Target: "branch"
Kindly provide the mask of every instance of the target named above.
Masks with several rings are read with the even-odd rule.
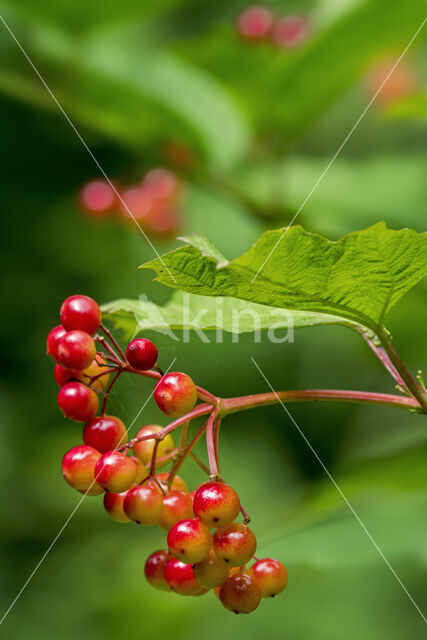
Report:
[[[334,390],[323,389],[283,391],[251,395],[225,399],[221,401],[220,409],[221,415],[224,415],[260,406],[264,406],[278,403],[305,402],[315,401],[326,402],[340,402],[384,405],[397,407],[419,411],[423,409],[420,403],[413,398],[399,396],[379,393],[375,393],[360,391]]]

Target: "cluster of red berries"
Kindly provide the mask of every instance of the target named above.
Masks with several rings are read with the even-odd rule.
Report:
[[[309,22],[305,16],[297,15],[287,15],[279,18],[275,16],[271,9],[263,5],[253,5],[245,9],[239,16],[237,22],[237,32],[246,39],[253,42],[267,41],[272,43],[281,48],[290,49],[301,45],[306,42],[309,32]]]
[[[190,494],[185,481],[176,474],[184,448],[176,448],[170,430],[177,427],[170,425],[167,429],[155,424],[144,425],[131,441],[127,440],[127,429],[119,417],[105,414],[106,400],[117,376],[125,370],[159,378],[154,391],[155,402],[165,415],[184,420],[195,407],[198,397],[198,389],[190,377],[181,372],[163,374],[157,366],[158,350],[150,340],[143,338],[132,339],[124,353],[101,321],[101,311],[97,303],[87,296],[75,295],[66,299],[61,307],[60,316],[61,324],[51,330],[47,339],[47,352],[55,361],[55,379],[59,386],[58,405],[66,417],[85,424],[83,430],[83,443],[74,447],[65,454],[62,461],[62,473],[67,483],[79,492],[92,496],[104,493],[104,507],[108,514],[118,522],[134,522],[141,525],[158,525],[167,531],[168,550],[155,551],[146,561],[145,574],[148,582],[156,588],[175,592],[182,595],[201,595],[213,588],[225,607],[237,613],[249,613],[257,607],[262,597],[272,597],[284,590],[287,583],[287,571],[281,563],[272,559],[257,560],[247,571],[246,564],[255,556],[256,538],[247,525],[246,515],[235,490],[220,480],[211,480]],[[103,332],[120,353],[119,357],[98,330]],[[104,396],[101,414],[97,416],[99,394]],[[245,515],[245,524],[234,522],[240,511]],[[158,471],[173,461],[171,472]],[[96,344],[101,345],[106,351],[97,351]],[[111,372],[116,374],[107,387]]]
[[[202,485],[192,494],[171,491],[163,497],[163,511],[159,524],[168,531],[167,540],[168,550],[158,550],[151,554],[145,563],[145,577],[151,585],[159,590],[172,591],[183,596],[200,596],[213,589],[224,607],[236,613],[250,613],[257,608],[262,598],[273,597],[285,589],[288,579],[286,568],[279,561],[272,559],[257,559],[250,568],[246,570],[246,565],[254,556],[257,544],[255,535],[247,525],[234,522],[240,511],[240,500],[233,488],[221,481],[212,481]]]
[[[123,188],[113,188],[107,180],[98,179],[87,182],[79,192],[79,204],[87,214],[96,219],[104,218],[115,215],[121,220],[134,224],[134,218],[145,232],[162,237],[174,234],[178,231],[180,224],[179,202],[180,182],[174,173],[164,168],[156,168],[149,171],[140,183],[133,184]]]

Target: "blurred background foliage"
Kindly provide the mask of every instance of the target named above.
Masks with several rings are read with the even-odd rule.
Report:
[[[279,15],[303,13],[311,26],[306,42],[288,51],[267,43],[248,43],[236,33],[236,18],[246,2],[231,0],[131,0],[95,2],[43,0],[0,0],[0,12],[110,177],[128,183],[154,166],[169,166],[182,180],[180,233],[205,233],[229,259],[242,253],[264,229],[288,223],[426,15],[422,0],[400,3],[381,0],[278,0],[267,4]],[[23,640],[50,638],[112,639],[118,637],[233,638],[242,633],[247,637],[335,640],[422,638],[425,624],[281,408],[271,407],[229,417],[222,431],[222,467],[227,480],[237,488],[252,517],[261,556],[276,555],[288,566],[291,583],[282,598],[264,603],[251,617],[234,617],[218,606],[212,593],[196,601],[151,591],[142,576],[143,563],[150,550],[165,545],[162,532],[118,525],[107,517],[96,498],[85,500],[4,623],[5,637]],[[93,220],[79,210],[76,195],[82,183],[100,173],[6,29],[0,24],[0,113],[2,125],[2,276],[3,282],[0,476],[3,484],[1,602],[4,612],[80,498],[64,484],[59,473],[61,455],[80,440],[80,426],[63,421],[56,407],[52,367],[44,352],[45,335],[57,321],[60,302],[71,293],[87,293],[101,302],[142,295],[162,303],[172,294],[135,268],[154,254],[138,230],[115,219]],[[425,418],[389,408],[307,404],[291,406],[292,414],[421,608],[426,612],[427,442]],[[393,228],[408,226],[425,229],[426,176],[426,33],[424,28],[386,87],[300,214],[298,223],[333,238],[384,219]],[[189,345],[155,333],[163,368],[176,356],[178,366],[217,394],[234,395],[265,390],[265,384],[249,361],[252,354],[276,388],[335,387],[393,391],[391,382],[359,337],[342,327],[322,327],[297,331],[293,344],[274,345],[243,334],[236,345],[229,334],[222,344],[204,343],[194,334]],[[423,282],[389,316],[389,328],[405,361],[413,371],[426,366],[425,287]],[[148,382],[122,379],[110,407],[129,424],[152,389]],[[152,401],[134,427],[163,420]],[[193,489],[203,479],[198,469],[188,464],[183,474]],[[152,239],[160,253],[178,245],[176,239]]]

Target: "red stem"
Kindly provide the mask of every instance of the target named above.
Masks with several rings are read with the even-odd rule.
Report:
[[[211,479],[218,479],[220,476],[216,454],[215,445],[215,441],[214,430],[215,424],[218,414],[216,411],[213,411],[209,417],[207,422],[206,437],[208,458],[209,462],[210,476]]]
[[[104,393],[104,398],[102,407],[101,412],[102,417],[105,413],[107,403],[111,390],[121,374],[121,370],[118,370],[116,374],[113,378],[109,385]]]
[[[111,333],[102,323],[100,326],[101,329],[119,353],[119,354],[123,360],[124,361],[126,361],[126,357],[123,351],[120,346]]]
[[[354,402],[366,404],[377,404],[417,410],[422,408],[419,402],[413,398],[397,396],[388,394],[366,392],[362,391],[332,390],[326,389],[316,389],[312,390],[303,390],[283,391],[251,395],[221,400],[221,414],[223,415],[259,406],[269,405],[279,403],[317,401],[321,401]]]

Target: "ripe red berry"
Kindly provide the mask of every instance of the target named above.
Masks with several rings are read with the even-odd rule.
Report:
[[[176,523],[182,520],[192,518],[193,516],[193,504],[192,499],[189,494],[181,491],[170,491],[167,495],[163,497],[163,509],[161,518],[159,524],[161,527],[169,531]]]
[[[188,375],[178,372],[173,372],[165,375],[160,379],[155,388],[154,395],[155,400],[162,412],[171,417],[179,417],[187,413],[193,409],[197,400],[197,390],[192,380]]]
[[[175,475],[171,486],[171,490],[184,492],[188,493],[188,488],[186,483],[179,475]],[[169,472],[163,472],[162,473],[158,473],[155,477],[157,481],[161,484],[164,490],[167,491],[168,489],[168,484]],[[157,486],[153,480],[150,480],[149,483],[150,485]]]
[[[190,518],[177,522],[169,531],[167,540],[170,553],[183,562],[191,564],[200,562],[207,557],[212,545],[212,537],[209,530],[205,525],[195,518]]]
[[[85,422],[93,418],[97,411],[99,403],[97,394],[91,389],[80,382],[69,382],[60,389],[57,398],[58,405],[66,417],[78,422]]]
[[[261,595],[263,598],[272,597],[282,592],[286,587],[288,583],[288,574],[286,569],[282,563],[275,559],[266,558],[255,562],[248,571],[248,573],[257,583],[261,591]]]
[[[80,203],[87,212],[97,217],[102,217],[113,209],[116,204],[116,195],[114,190],[106,180],[98,179],[86,183],[82,188],[79,194],[79,199]]]
[[[148,465],[151,461],[155,444],[154,438],[149,440],[143,440],[135,444],[133,448],[134,453],[141,461],[144,465]],[[171,453],[174,448],[174,442],[172,437],[169,433],[158,445],[156,459],[157,460]],[[136,433],[136,438],[149,435],[160,432],[164,428],[158,425],[151,424],[143,427]],[[168,460],[161,462],[156,462],[156,468],[160,468],[168,464]]]
[[[59,364],[55,365],[54,372],[55,382],[61,387],[71,380],[75,380],[80,381],[86,384],[89,384],[92,377],[96,376],[104,371],[105,360],[97,355],[95,359],[89,367],[83,370],[71,369],[67,369],[60,365]],[[103,375],[92,382],[91,387],[99,391],[104,391],[110,377],[108,373]]]
[[[94,360],[96,353],[96,349],[95,342],[88,333],[78,330],[72,330],[67,332],[59,341],[57,349],[57,359],[60,364],[66,368],[71,369],[83,370],[90,366]]]
[[[307,20],[304,16],[290,15],[280,19],[275,23],[272,37],[275,43],[281,47],[289,49],[297,46],[303,43],[307,38],[309,30],[309,25]]]
[[[190,564],[185,564],[175,558],[171,558],[166,564],[164,571],[164,577],[171,589],[180,595],[187,596],[194,596],[199,594],[202,589],[195,579],[193,569]]]
[[[138,338],[131,341],[127,347],[126,352],[126,357],[129,363],[133,368],[142,371],[150,370],[157,362],[158,352],[154,344],[150,340],[143,338]]]
[[[99,305],[90,297],[83,295],[74,295],[66,299],[61,306],[60,315],[61,323],[65,329],[69,331],[74,330],[81,330],[91,335],[99,328],[101,321],[101,311]]]
[[[66,334],[66,330],[62,325],[58,325],[52,329],[49,333],[47,337],[46,347],[48,355],[52,357],[56,362],[58,358],[58,345],[61,338]]]
[[[125,426],[121,420],[114,416],[103,415],[93,418],[87,422],[83,430],[83,439],[84,443],[94,448],[102,453],[113,450],[121,444],[127,442],[127,431]]]
[[[220,559],[216,554],[212,548],[207,557],[199,563],[196,563],[193,567],[195,578],[201,587],[209,589],[218,587],[224,583],[229,574],[229,566]]]
[[[223,561],[232,566],[242,566],[251,559],[255,552],[256,548],[256,538],[252,531],[245,525],[234,523],[227,526],[217,529],[213,537],[213,545],[216,553]]]
[[[105,492],[104,497],[104,505],[105,509],[110,516],[115,520],[120,523],[131,522],[124,512],[123,505],[127,491],[121,493]]]
[[[145,227],[149,233],[162,237],[165,237],[173,235],[177,233],[180,227],[180,215],[176,206],[172,206],[170,203],[162,201],[156,201],[152,206],[144,221],[145,223]]]
[[[196,492],[194,498],[194,513],[203,523],[209,527],[220,527],[225,526],[233,522],[239,513],[240,509],[240,501],[238,496],[234,489],[228,485],[222,482],[208,482],[199,487]]]
[[[238,18],[237,27],[239,33],[246,38],[252,40],[259,40],[265,38],[269,33],[273,25],[273,14],[269,8],[261,5],[254,5],[245,9]]]
[[[255,610],[259,605],[261,598],[261,592],[259,587],[253,578],[246,574],[239,573],[229,577],[220,588],[219,596],[220,600],[224,607],[232,611],[237,614],[249,613]]]
[[[134,218],[144,226],[145,219],[150,210],[152,199],[141,185],[134,185],[124,189],[121,193],[121,200],[119,204],[119,211],[122,219],[132,225],[134,225]],[[130,211],[132,215],[128,212]]]
[[[129,518],[138,524],[149,526],[158,523],[162,514],[162,495],[158,489],[148,485],[138,485],[129,490],[124,501],[124,511]]]
[[[173,198],[176,194],[178,189],[178,181],[175,175],[169,170],[162,168],[156,168],[149,171],[145,176],[142,183],[145,191],[151,198],[164,200]]]
[[[68,451],[64,456],[62,462],[62,473],[64,478],[69,485],[82,493],[87,493],[87,495],[97,495],[103,492],[103,488],[95,481],[95,466],[100,457],[99,452],[92,448],[84,445],[79,445]]]
[[[171,558],[168,552],[164,550],[159,550],[152,553],[147,559],[144,568],[144,573],[146,578],[150,585],[159,590],[166,591],[171,591],[171,588],[167,582],[164,575],[165,568],[167,563]]]
[[[95,470],[95,475],[98,483],[106,490],[116,493],[120,493],[130,488],[135,479],[137,470],[134,461],[119,451],[110,451],[103,454],[97,463]]]

